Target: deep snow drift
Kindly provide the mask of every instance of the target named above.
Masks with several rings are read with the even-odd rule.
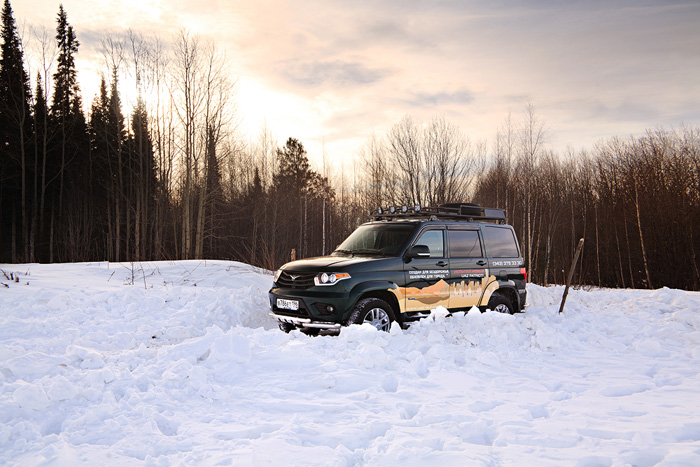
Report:
[[[407,465],[459,465],[700,466],[700,294],[666,289],[651,291],[611,290],[571,291],[564,315],[556,314],[563,289],[528,286],[530,306],[524,314],[469,313],[448,317],[439,312],[408,329],[381,333],[368,326],[345,328],[338,337],[308,337],[298,332],[283,334],[266,312],[271,275],[246,265],[219,260],[127,264],[0,265],[1,270],[19,275],[19,282],[9,282],[0,274],[0,309],[0,464],[19,465]]]

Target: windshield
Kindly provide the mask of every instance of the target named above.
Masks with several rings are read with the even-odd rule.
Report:
[[[397,256],[403,249],[409,240],[415,229],[415,224],[376,224],[374,225],[365,225],[361,226],[356,230],[336,249],[334,253],[358,255],[368,255]]]

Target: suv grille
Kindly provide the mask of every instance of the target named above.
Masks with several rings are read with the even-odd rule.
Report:
[[[291,271],[283,271],[280,276],[277,282],[278,286],[282,288],[295,289],[300,290],[307,289],[314,285],[314,281],[315,273],[302,273]]]

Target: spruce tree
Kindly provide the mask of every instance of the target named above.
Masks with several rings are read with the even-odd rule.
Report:
[[[48,234],[51,239],[49,261],[60,260],[76,260],[86,252],[81,243],[89,240],[91,227],[89,223],[90,207],[87,202],[88,193],[87,180],[89,173],[89,142],[77,78],[75,59],[79,44],[72,26],[68,24],[67,13],[60,4],[57,20],[56,38],[58,53],[56,71],[53,76],[54,82],[54,93],[51,107],[52,147],[49,153],[50,180],[57,180],[50,193],[53,208],[51,225],[56,227]],[[56,251],[55,246],[61,247]]]
[[[134,230],[135,242],[135,259],[142,259],[151,256],[150,245],[154,236],[153,227],[149,221],[155,209],[155,196],[157,185],[155,156],[148,126],[148,115],[144,101],[139,98],[131,120],[131,127],[132,133],[129,139],[129,156],[133,170],[132,183],[133,187],[131,201],[135,216],[135,226]]]
[[[72,26],[68,25],[67,15],[61,3],[59,10],[57,21],[57,31],[56,38],[58,49],[57,69],[54,75],[54,91],[52,108],[51,109],[53,117],[59,119],[64,119],[69,116],[74,95],[77,83],[77,72],[75,66],[75,55],[78,51],[79,44]]]
[[[34,262],[41,257],[43,244],[45,196],[46,192],[46,157],[48,145],[48,113],[47,104],[43,87],[41,74],[37,73],[36,87],[33,110],[34,132],[34,185],[32,227],[32,235],[30,243],[30,261]]]
[[[20,251],[23,259],[28,259],[29,228],[28,217],[29,196],[32,190],[29,185],[32,178],[29,158],[32,127],[30,108],[30,87],[29,78],[24,69],[23,56],[20,40],[9,0],[5,0],[2,11],[2,45],[0,49],[0,223],[0,259],[18,261]]]
[[[305,243],[306,238],[305,219],[308,207],[308,188],[314,173],[311,169],[303,144],[295,138],[289,138],[283,148],[277,150],[278,170],[273,176],[274,190],[274,198],[275,207],[288,216],[281,222],[283,231],[279,237],[282,250],[277,253],[280,261],[293,247],[296,251],[297,257],[302,257],[306,254]]]
[[[100,85],[99,93],[95,98],[91,108],[89,124],[90,148],[90,164],[92,169],[91,182],[91,196],[96,206],[94,214],[96,227],[95,238],[99,247],[97,254],[102,258],[113,259],[113,254],[111,230],[111,214],[114,208],[112,198],[114,196],[113,185],[109,154],[108,122],[109,100],[106,82],[103,75]]]
[[[291,190],[293,195],[298,196],[302,194],[311,176],[311,170],[307,155],[302,143],[298,140],[294,138],[288,138],[284,148],[277,150],[278,165],[279,169],[274,176],[274,183],[278,189],[287,190]]]
[[[118,81],[117,70],[114,68],[111,84],[106,116],[107,126],[106,134],[107,138],[109,163],[112,176],[112,197],[114,205],[113,216],[113,228],[114,256],[117,261],[126,259],[130,253],[131,218],[129,189],[132,171],[130,161],[124,151],[126,139],[126,134],[123,115],[121,111],[121,103],[118,88]]]

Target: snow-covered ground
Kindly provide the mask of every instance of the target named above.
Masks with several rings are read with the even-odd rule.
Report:
[[[0,265],[4,271],[19,275],[19,282],[9,282],[0,274],[0,301],[0,464],[17,465],[395,465],[408,466],[449,465],[700,466],[700,294],[666,289],[651,291],[613,290],[571,291],[563,316],[556,313],[563,288],[528,286],[530,306],[524,314],[509,316],[488,312],[448,317],[439,312],[408,329],[381,333],[368,326],[345,328],[339,337],[309,337],[299,333],[283,334],[267,314],[270,274],[243,264],[218,260],[127,264]]]

